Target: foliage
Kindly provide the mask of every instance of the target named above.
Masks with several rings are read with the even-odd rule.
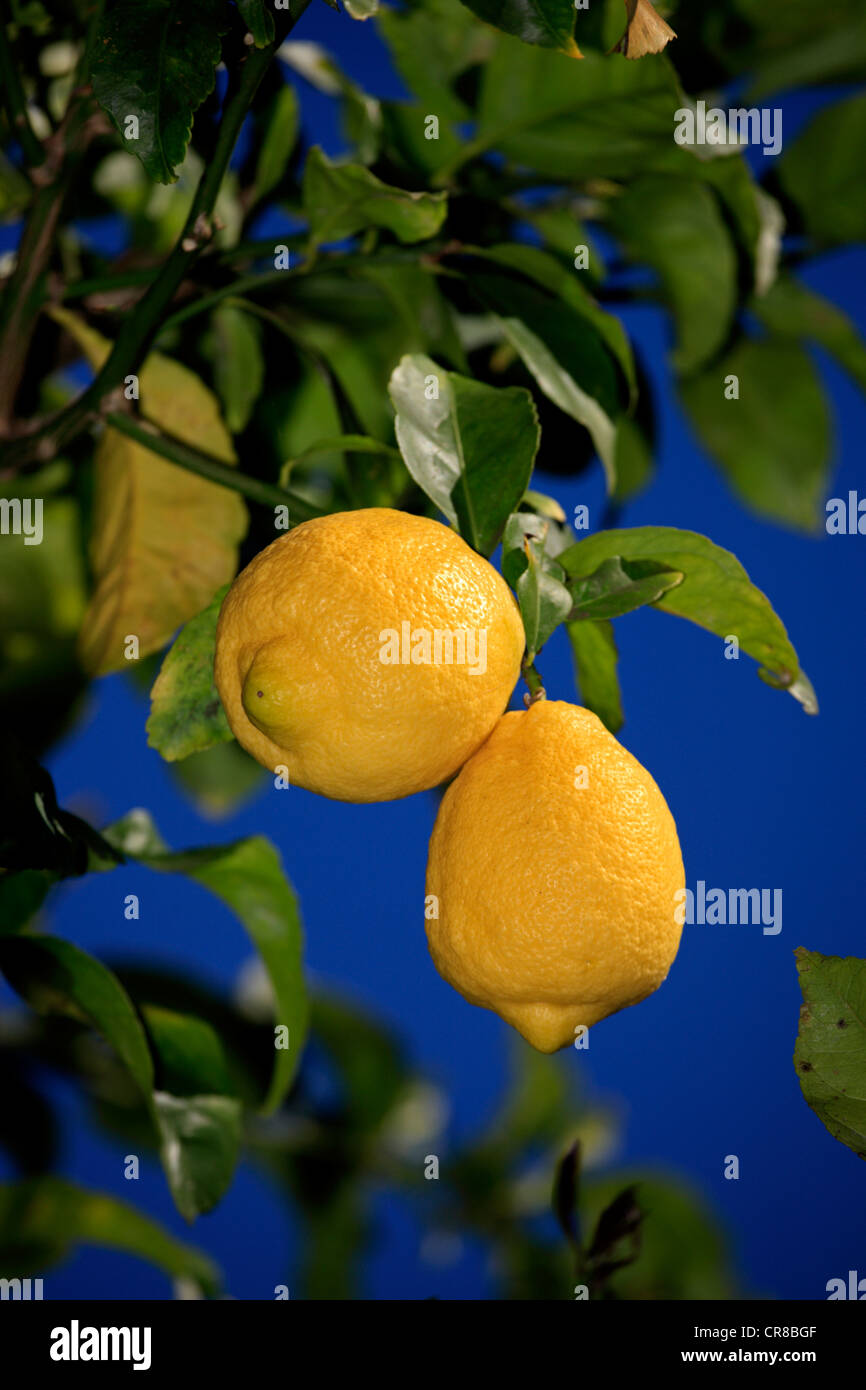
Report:
[[[791,86],[861,81],[866,70],[861,0],[835,0],[831,42],[822,10],[805,0],[718,0],[710,7],[607,0],[581,12],[565,0],[412,0],[399,10],[351,0],[341,21],[376,24],[411,97],[401,102],[366,93],[324,52],[293,38],[310,0],[280,11],[259,0],[124,0],[52,6],[14,2],[0,41],[4,91],[0,214],[22,232],[0,299],[0,487],[9,506],[43,498],[51,545],[28,547],[4,533],[0,550],[0,717],[15,731],[0,844],[0,969],[36,1014],[24,1043],[3,1037],[2,1092],[32,1123],[1,1135],[27,1180],[0,1193],[10,1223],[0,1254],[27,1247],[38,1269],[79,1240],[116,1243],[213,1293],[214,1271],[131,1209],[47,1175],[54,1161],[52,1110],[26,1067],[27,1054],[78,1079],[108,1130],[154,1147],[178,1207],[190,1220],[220,1200],[244,1146],[294,1193],[312,1236],[305,1288],[331,1296],[354,1288],[373,1184],[385,1176],[412,1199],[420,1172],[407,1115],[430,1109],[431,1091],[376,1025],[321,997],[313,1004],[311,1050],[327,1057],[341,1084],[336,1111],[316,1101],[303,1052],[308,1022],[298,908],[274,848],[263,838],[170,853],[143,811],[102,832],[59,807],[51,781],[34,761],[75,719],[90,678],[137,666],[154,681],[148,739],[202,804],[224,808],[254,785],[215,698],[210,672],[218,600],[239,565],[284,529],[318,514],[370,504],[444,516],[484,556],[497,549],[525,620],[529,690],[542,687],[535,661],[555,629],[566,625],[582,698],[615,731],[623,721],[613,622],[642,605],[687,618],[723,638],[734,632],[765,680],[816,712],[816,697],[778,614],[719,540],[663,526],[575,531],[533,475],[601,472],[611,520],[652,478],[658,444],[652,386],[617,313],[622,304],[655,303],[669,326],[668,381],[736,497],[764,519],[811,533],[821,524],[833,435],[813,346],[825,348],[866,390],[866,348],[843,312],[805,288],[797,272],[823,249],[862,239],[866,225],[859,165],[864,97],[832,98],[758,178],[737,146],[680,146],[673,138],[676,113],[734,80],[760,100]],[[574,1129],[557,1065],[523,1056],[502,1116],[463,1153],[443,1189],[438,1234],[468,1228],[492,1243],[508,1296],[567,1297],[574,1268],[606,1297],[727,1297],[732,1292],[712,1225],[663,1179],[594,1188],[580,1173],[598,1116],[586,1109]],[[267,1023],[170,974],[113,969],[39,929],[38,913],[57,884],[128,860],[193,879],[225,902],[249,930],[269,978]],[[798,1044],[798,1070],[808,1101],[846,1143],[863,1130],[823,1063],[842,1043],[818,1038],[818,994]],[[308,145],[305,122],[311,85],[338,107],[347,147],[338,159]],[[568,1248],[524,1218],[544,1212],[560,1157],[554,1202]],[[808,988],[823,992],[843,968],[810,956]],[[117,255],[86,235],[99,218],[120,231]]]

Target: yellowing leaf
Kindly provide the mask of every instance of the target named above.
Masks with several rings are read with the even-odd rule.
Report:
[[[661,52],[669,41],[676,36],[675,32],[658,14],[649,0],[625,0],[627,15],[627,26],[624,34],[614,51],[621,52],[627,59],[636,59],[646,55]]]
[[[207,606],[215,590],[235,576],[239,543],[248,525],[245,505],[237,494],[174,465],[108,427],[96,447],[90,558],[95,584],[79,637],[79,656],[85,668],[96,676],[125,667],[127,638],[137,637],[139,657],[160,649],[180,626]],[[215,397],[193,372],[173,360],[154,352],[148,357],[139,374],[140,413],[170,435],[230,464],[236,461],[230,437],[220,415]],[[93,366],[98,369],[111,347],[108,342],[66,310],[54,309],[53,315],[81,346]]]

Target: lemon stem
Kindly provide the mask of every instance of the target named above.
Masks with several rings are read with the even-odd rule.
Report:
[[[535,666],[533,658],[527,653],[524,658],[521,667],[523,678],[528,688],[529,694],[524,696],[524,702],[527,708],[538,701],[545,699],[546,694],[541,677]]]

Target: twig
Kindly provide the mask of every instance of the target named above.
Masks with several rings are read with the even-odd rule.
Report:
[[[320,509],[296,493],[243,473],[219,459],[195,449],[178,439],[160,432],[155,426],[124,412],[112,411],[105,416],[106,424],[142,446],[171,462],[213,482],[239,492],[252,501],[268,507],[285,504],[293,518],[307,520],[323,514]]]
[[[40,428],[0,446],[0,471],[13,471],[33,461],[53,458],[58,449],[83,432],[97,417],[101,401],[123,383],[124,378],[140,366],[160,328],[164,314],[186,274],[212,236],[211,215],[238,136],[261,81],[283,35],[263,49],[251,49],[242,66],[237,88],[229,101],[222,120],[214,152],[199,182],[187,220],[176,244],[150,288],[124,322],[110,354],[94,381],[81,395]],[[293,28],[311,0],[296,0],[287,29]]]

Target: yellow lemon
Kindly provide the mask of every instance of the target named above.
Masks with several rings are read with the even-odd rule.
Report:
[[[574,1041],[575,1031],[645,998],[664,981],[678,948],[685,877],[676,828],[667,804],[651,776],[590,711],[566,703],[541,700],[524,712],[508,712],[445,793],[430,842],[426,892],[434,917],[427,921],[428,942],[436,968],[468,1001],[496,1011],[540,1051],[552,1052]]]
[[[517,606],[501,575],[452,530],[436,521],[389,509],[375,508],[334,514],[304,523],[267,546],[238,576],[223,603],[218,622],[214,673],[217,688],[235,738],[266,768],[287,767],[291,783],[336,799],[368,803],[400,797],[434,786],[451,777],[486,738],[506,707],[519,673],[525,639]]]

